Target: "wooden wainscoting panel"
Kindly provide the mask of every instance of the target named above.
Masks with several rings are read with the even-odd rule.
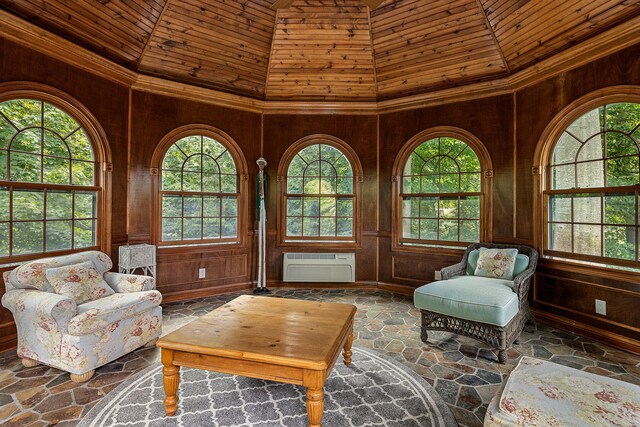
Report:
[[[460,261],[461,256],[440,255],[436,253],[423,254],[396,252],[392,255],[391,276],[390,283],[395,283],[412,285],[417,287],[435,280],[435,271],[447,266],[454,264]]]

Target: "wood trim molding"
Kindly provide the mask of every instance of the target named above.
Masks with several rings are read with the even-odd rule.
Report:
[[[112,197],[111,185],[112,159],[109,141],[105,132],[97,118],[80,102],[66,93],[50,86],[34,82],[19,81],[13,82],[0,83],[0,102],[18,98],[32,98],[53,104],[68,113],[77,120],[87,134],[94,150],[99,167],[96,172],[98,180],[98,207],[100,214],[98,221],[99,236],[98,241],[101,250],[111,256],[111,214],[110,210]]]
[[[634,45],[640,40],[640,16],[635,17],[608,30],[523,70],[507,77],[378,102],[324,102],[268,101],[230,94],[211,89],[140,74],[62,38],[6,11],[0,9],[0,36],[34,50],[96,75],[140,91],[154,93],[264,114],[381,114],[483,98],[511,93]]]
[[[493,190],[493,166],[488,150],[480,140],[470,132],[463,129],[449,126],[439,126],[422,131],[411,138],[405,143],[396,156],[392,169],[392,251],[403,251],[424,252],[433,247],[423,247],[400,244],[400,232],[402,225],[400,198],[402,182],[402,175],[406,163],[410,156],[418,146],[431,139],[441,137],[452,137],[461,141],[470,147],[478,157],[481,167],[481,196],[480,241],[487,242],[492,241],[493,231],[492,220]],[[445,245],[445,241],[439,244]]]

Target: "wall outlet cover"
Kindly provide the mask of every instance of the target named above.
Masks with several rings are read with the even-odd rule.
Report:
[[[606,301],[596,299],[595,302],[595,309],[596,313],[601,315],[606,316]]]
[[[206,277],[206,269],[204,268],[200,268],[198,274],[199,279],[202,279]]]

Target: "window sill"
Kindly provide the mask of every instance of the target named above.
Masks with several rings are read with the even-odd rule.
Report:
[[[415,253],[420,254],[430,253],[441,255],[448,255],[457,257],[461,258],[465,251],[467,246],[463,247],[430,244],[428,245],[403,245],[395,243],[392,247],[392,251],[397,252]]]
[[[640,266],[636,269],[618,266],[613,265],[609,266],[603,263],[597,263],[558,257],[556,256],[543,255],[540,260],[540,266],[574,273],[578,274],[589,275],[623,281],[637,281],[640,274]]]

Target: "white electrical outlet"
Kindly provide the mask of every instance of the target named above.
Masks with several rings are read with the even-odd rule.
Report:
[[[199,271],[198,275],[199,279],[202,279],[206,277],[206,268],[200,268]]]
[[[606,301],[596,299],[595,302],[595,310],[597,314],[602,314],[600,315],[606,316]]]
[[[442,280],[441,270],[440,272],[440,270],[436,270],[434,273],[434,277],[436,281]]]

